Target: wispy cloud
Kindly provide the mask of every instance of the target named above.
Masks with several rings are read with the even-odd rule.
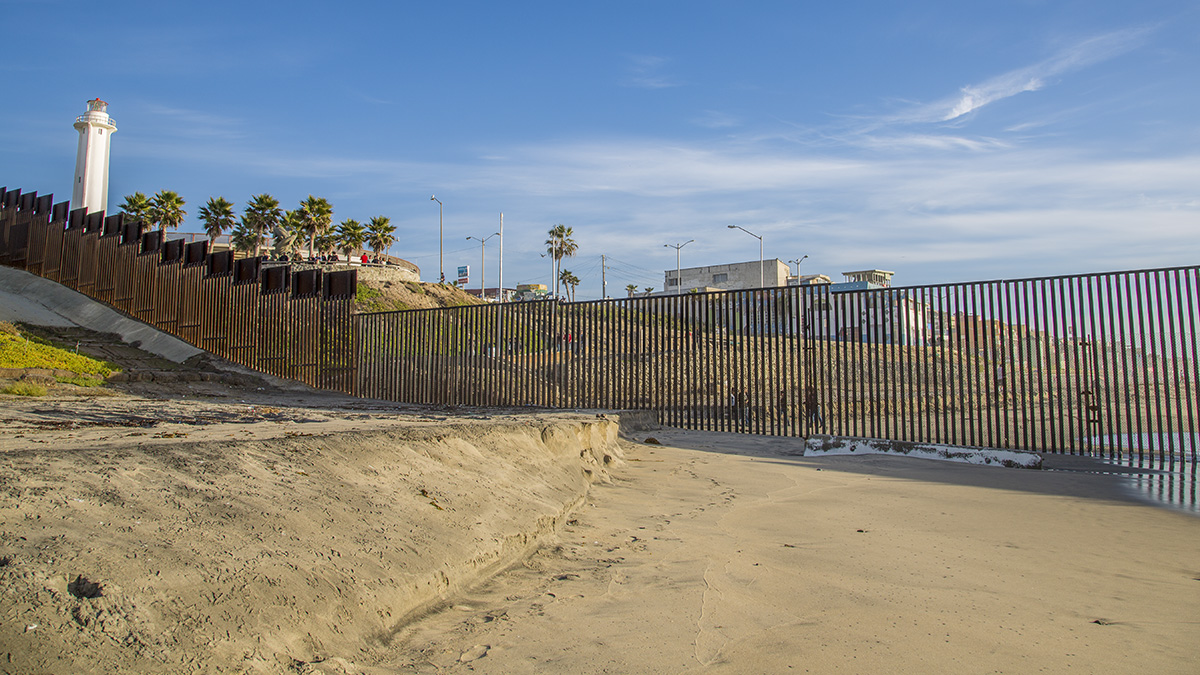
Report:
[[[1010,143],[1001,139],[985,137],[973,138],[960,135],[936,134],[909,134],[887,135],[864,134],[857,137],[853,143],[858,146],[877,150],[897,151],[920,150],[959,150],[980,151],[1001,149],[1011,147]]]
[[[692,119],[692,123],[703,128],[714,129],[719,129],[736,127],[740,125],[740,121],[735,117],[729,114],[718,111],[707,110],[698,116]]]
[[[758,247],[730,234],[724,226],[735,222],[765,236],[767,256],[785,259],[808,253],[806,268],[836,276],[839,270],[870,266],[897,270],[901,284],[1003,276],[1007,277],[1186,263],[1200,257],[1200,242],[1193,236],[1200,212],[1193,187],[1200,182],[1200,157],[1189,155],[1151,159],[1107,158],[1069,150],[994,143],[988,152],[878,153],[870,158],[842,158],[833,151],[797,153],[795,145],[738,142],[665,144],[657,139],[606,139],[586,142],[487,147],[488,162],[438,163],[366,154],[349,156],[306,154],[299,147],[276,153],[232,143],[222,150],[198,140],[180,141],[171,147],[147,143],[137,148],[157,161],[211,166],[213,175],[246,172],[286,202],[314,191],[333,198],[337,208],[354,198],[372,203],[368,216],[385,212],[410,236],[403,256],[436,251],[436,217],[422,211],[431,190],[447,198],[448,226],[457,234],[506,212],[506,270],[516,278],[539,278],[544,271],[537,256],[549,225],[563,221],[575,227],[582,251],[608,254],[647,270],[672,267],[661,244],[691,238],[698,240],[685,253],[690,265],[753,259]],[[887,142],[922,147],[947,140],[915,134]]]
[[[651,55],[630,55],[628,59],[628,74],[624,82],[625,86],[650,89],[660,89],[680,86],[679,82],[669,77],[662,72],[671,60],[666,57]]]
[[[237,139],[245,137],[244,126],[241,120],[204,111],[166,106],[161,104],[151,103],[145,107],[145,112],[149,115],[166,121],[173,126],[173,135],[229,139]]]
[[[807,126],[779,120],[790,129],[782,133],[758,135],[749,140],[759,143],[781,140],[811,149],[859,148],[878,153],[900,153],[924,151],[986,153],[1010,149],[1036,129],[1061,124],[1077,117],[1084,109],[1082,104],[1073,104],[1050,113],[1039,111],[1037,118],[1011,124],[988,135],[974,136],[964,130],[973,114],[990,104],[1028,92],[1037,91],[1056,84],[1064,75],[1121,55],[1142,45],[1154,28],[1148,27],[1109,33],[1074,42],[1041,61],[963,87],[955,93],[932,102],[901,101],[890,112],[878,114],[860,114],[837,117],[825,125]]]
[[[969,114],[987,105],[1022,93],[1040,90],[1054,78],[1115,57],[1131,50],[1141,44],[1151,29],[1137,28],[1096,36],[1071,44],[1042,61],[995,76],[982,82],[962,87],[957,94],[927,105],[918,106],[901,114],[896,121],[921,122],[949,122]]]

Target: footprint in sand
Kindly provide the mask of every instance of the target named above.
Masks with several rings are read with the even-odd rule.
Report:
[[[463,663],[468,663],[485,657],[490,649],[490,645],[475,645],[470,649],[462,653],[458,660]]]

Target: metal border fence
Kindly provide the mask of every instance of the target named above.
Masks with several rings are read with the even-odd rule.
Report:
[[[1195,457],[1200,387],[1197,337],[1200,267],[1190,267],[832,293],[828,285],[689,294],[574,303],[536,302],[354,315],[356,332],[361,338],[357,392],[364,396],[433,404],[655,410],[664,424],[687,428],[795,436],[814,432],[909,441],[1135,457],[1165,465]]]
[[[258,370],[332,390],[393,401],[443,405],[654,410],[663,424],[685,428],[796,436],[814,433],[1096,455],[1162,469],[1195,472],[1200,422],[1200,266],[836,292],[828,285],[701,293],[570,303],[547,301],[363,314],[351,312],[357,284],[354,272],[295,271],[207,250],[207,242],[170,241],[122,218],[71,210],[47,197],[0,189],[0,262],[62,283],[215,354]]]
[[[318,270],[293,271],[287,266],[266,267],[259,258],[235,260],[230,251],[210,253],[206,241],[167,240],[162,231],[146,231],[140,223],[126,221],[123,214],[88,213],[82,208],[70,212],[68,203],[53,204],[53,197],[0,188],[0,264],[16,267],[60,283],[209,352],[264,373],[294,379],[319,388],[354,393],[355,347],[351,317],[357,277],[354,270],[324,273]]]

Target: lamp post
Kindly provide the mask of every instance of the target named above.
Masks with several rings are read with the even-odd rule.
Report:
[[[433,195],[431,195],[431,201],[436,201],[439,205],[439,274],[440,276],[439,283],[445,283],[443,256],[443,203]]]
[[[760,288],[765,288],[765,280],[763,266],[763,239],[762,237],[751,232],[740,226],[734,225],[728,225],[728,229],[738,229],[758,239],[760,243],[760,256],[759,260],[760,264]]]
[[[503,289],[503,242],[504,220],[503,214],[501,211],[499,222],[499,249],[498,282],[497,301],[503,303],[505,300]]]
[[[497,232],[482,238],[470,236],[466,237],[467,240],[475,240],[481,242],[481,267],[480,271],[481,289],[481,300],[486,300],[486,293],[485,286],[486,282],[485,267],[485,245],[487,240],[500,234]]]
[[[681,244],[674,245],[670,244],[664,244],[664,247],[674,248],[677,253],[676,278],[676,293],[677,295],[681,293],[680,261],[680,249],[690,243],[694,243],[694,240],[689,240]]]
[[[800,271],[800,264],[809,256],[805,255],[800,258],[796,260],[787,261],[789,264],[793,263],[797,264],[797,273],[796,275],[797,279],[797,283],[799,283]]]

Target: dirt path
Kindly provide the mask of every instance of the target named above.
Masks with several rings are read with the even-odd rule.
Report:
[[[1200,622],[1200,519],[1129,501],[1111,476],[1077,473],[1032,472],[883,457],[804,459],[787,454],[798,449],[784,440],[665,431],[652,434],[673,448],[644,445],[625,452],[629,463],[615,484],[594,488],[587,505],[562,532],[560,543],[396,636],[393,656],[368,673],[548,673],[1023,672],[1195,673],[1200,667],[1193,639]],[[325,671],[340,672],[336,660]]]

